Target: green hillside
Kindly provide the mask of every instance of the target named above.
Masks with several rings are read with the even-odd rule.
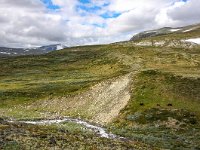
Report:
[[[185,42],[181,40],[193,38],[197,38],[200,33],[198,25],[195,29],[187,32],[178,32],[147,38],[137,41],[130,41],[104,45],[74,47],[37,56],[24,56],[1,58],[0,63],[0,119],[0,149],[11,149],[15,147],[19,149],[29,149],[25,143],[29,140],[34,146],[34,148],[49,149],[53,147],[60,149],[65,148],[78,149],[170,149],[199,149],[200,147],[200,80],[200,45]],[[5,120],[29,120],[61,118],[67,116],[74,118],[79,118],[106,127],[109,131],[125,138],[124,140],[116,139],[109,139],[102,138],[90,131],[84,130],[82,126],[67,123],[63,125],[38,126],[16,123],[9,123]],[[146,45],[136,44],[139,42],[150,42],[154,43],[160,41],[168,41],[162,45]],[[171,45],[170,42],[174,40],[177,44]]]

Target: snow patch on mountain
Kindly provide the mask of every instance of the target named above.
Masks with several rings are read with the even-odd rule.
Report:
[[[193,38],[191,39],[184,40],[187,42],[190,42],[198,44],[200,44],[200,38]]]
[[[12,53],[4,52],[0,52],[2,54],[10,55]]]
[[[57,49],[55,50],[60,50],[65,48],[65,46],[61,45],[57,45]]]
[[[194,28],[190,28],[183,31],[183,33],[189,32],[193,30],[197,29],[197,27],[192,27]]]
[[[179,29],[170,29],[171,32],[175,32],[181,30]]]

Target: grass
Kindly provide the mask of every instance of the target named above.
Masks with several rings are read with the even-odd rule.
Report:
[[[131,98],[127,105],[113,121],[107,127],[114,133],[131,139],[128,143],[100,138],[78,125],[67,123],[60,126],[55,126],[47,127],[43,126],[15,125],[11,124],[7,125],[2,124],[0,128],[4,134],[6,132],[10,134],[9,140],[4,140],[4,149],[11,149],[14,147],[27,148],[32,145],[36,148],[40,147],[44,149],[54,148],[89,149],[111,149],[136,148],[158,149],[162,148],[167,149],[197,149],[200,147],[199,143],[200,131],[199,127],[200,115],[200,52],[197,47],[191,48],[170,47],[138,46],[134,47],[128,42],[116,44],[75,47],[36,56],[24,56],[4,58],[0,59],[0,117],[8,118],[11,117],[19,119],[33,119],[41,117],[40,110],[50,112],[49,116],[55,113],[62,111],[61,115],[66,115],[63,110],[60,110],[58,103],[62,103],[62,98],[75,96],[85,92],[92,86],[104,81],[118,77],[131,72],[137,75],[132,77]],[[164,39],[169,41],[174,39],[179,40],[199,36],[199,29],[184,34],[174,33],[151,38],[147,40],[157,40]],[[89,116],[91,117],[92,112],[85,112],[81,105],[76,109],[80,111],[69,111],[67,115],[79,116],[82,111],[81,115],[85,120]],[[52,103],[51,107],[45,106],[43,107],[35,106],[36,102],[41,105],[45,105],[46,100]],[[78,102],[71,99],[70,106],[74,105]],[[49,140],[53,144],[56,138],[56,145],[49,144]],[[83,98],[83,103],[88,101]],[[16,133],[20,130],[20,134]]]
[[[200,148],[199,139],[197,138],[200,133],[199,123],[200,119],[200,113],[199,106],[200,108],[199,98],[200,88],[199,90],[200,81],[199,79],[189,78],[184,78],[179,76],[175,76],[170,73],[165,73],[158,71],[152,70],[148,70],[142,72],[138,74],[137,78],[134,79],[134,86],[136,87],[132,92],[132,97],[127,106],[122,110],[120,114],[110,126],[111,131],[122,136],[126,136],[132,139],[142,141],[147,144],[161,148],[168,148],[172,149],[177,148],[181,149],[186,148]],[[178,141],[173,139],[179,139]]]
[[[44,117],[48,114],[48,116],[60,112],[59,108],[55,107],[56,105],[50,108],[47,107],[43,108],[33,104],[36,102],[41,102],[46,100],[61,99],[67,97],[72,97],[88,90],[92,86],[102,81],[122,75],[128,72],[129,67],[119,62],[118,59],[109,56],[111,50],[110,46],[93,46],[87,47],[76,47],[50,53],[45,55],[35,56],[25,56],[6,58],[0,60],[1,67],[0,79],[0,103],[1,101],[0,110],[1,117],[21,119],[32,119]],[[79,116],[82,108],[79,108],[80,111],[70,112],[66,110],[66,114],[63,110],[62,115]],[[92,115],[82,114],[85,119]],[[34,105],[30,109],[30,105]]]
[[[101,50],[97,50],[91,51],[92,50],[80,51],[73,51],[73,49],[68,49],[58,52],[54,52],[46,55],[36,56],[25,56],[9,58],[5,58],[0,61],[1,67],[0,72],[0,95],[1,107],[7,107],[11,105],[22,104],[25,102],[28,103],[39,99],[43,99],[50,96],[52,97],[69,95],[70,94],[75,94],[85,89],[95,83],[107,78],[121,74],[122,72],[121,66],[115,61],[117,60],[107,58],[105,51]]]
[[[103,149],[104,150],[111,149],[115,150],[116,149],[137,149],[148,148],[148,145],[143,144],[139,142],[131,142],[127,141],[121,142],[123,141],[117,140],[107,139],[99,137],[95,134],[82,128],[82,126],[73,124],[74,123],[67,123],[60,126],[55,125],[47,126],[37,126],[21,124],[9,124],[7,129],[2,130],[0,127],[1,141],[4,139],[0,146],[1,149],[41,149],[41,150],[46,149],[82,149],[86,149],[91,150],[95,149],[99,150]]]

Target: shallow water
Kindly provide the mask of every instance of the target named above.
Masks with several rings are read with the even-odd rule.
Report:
[[[93,125],[85,121],[78,119],[73,119],[68,117],[64,117],[66,118],[60,119],[46,120],[30,121],[20,121],[18,122],[29,124],[39,125],[43,125],[58,124],[66,122],[71,122],[79,124],[84,126],[88,129],[90,129],[102,137],[107,138],[113,139],[118,137],[117,136],[111,133],[107,133],[107,131],[103,128],[99,126]],[[9,121],[12,122],[14,121]]]

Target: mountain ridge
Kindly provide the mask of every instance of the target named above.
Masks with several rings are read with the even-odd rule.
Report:
[[[136,34],[129,40],[131,41],[135,41],[142,40],[147,38],[159,36],[175,33],[184,33],[189,32],[198,28],[200,28],[200,23],[192,25],[191,25],[180,27],[174,27],[176,28],[170,27],[165,27],[157,29],[144,31]]]
[[[67,46],[60,44],[55,44],[51,45],[48,45],[39,47],[27,48],[14,48],[4,47],[0,47],[0,57],[13,56],[28,55],[38,55],[43,54],[56,50],[60,50],[66,48],[67,48]]]

